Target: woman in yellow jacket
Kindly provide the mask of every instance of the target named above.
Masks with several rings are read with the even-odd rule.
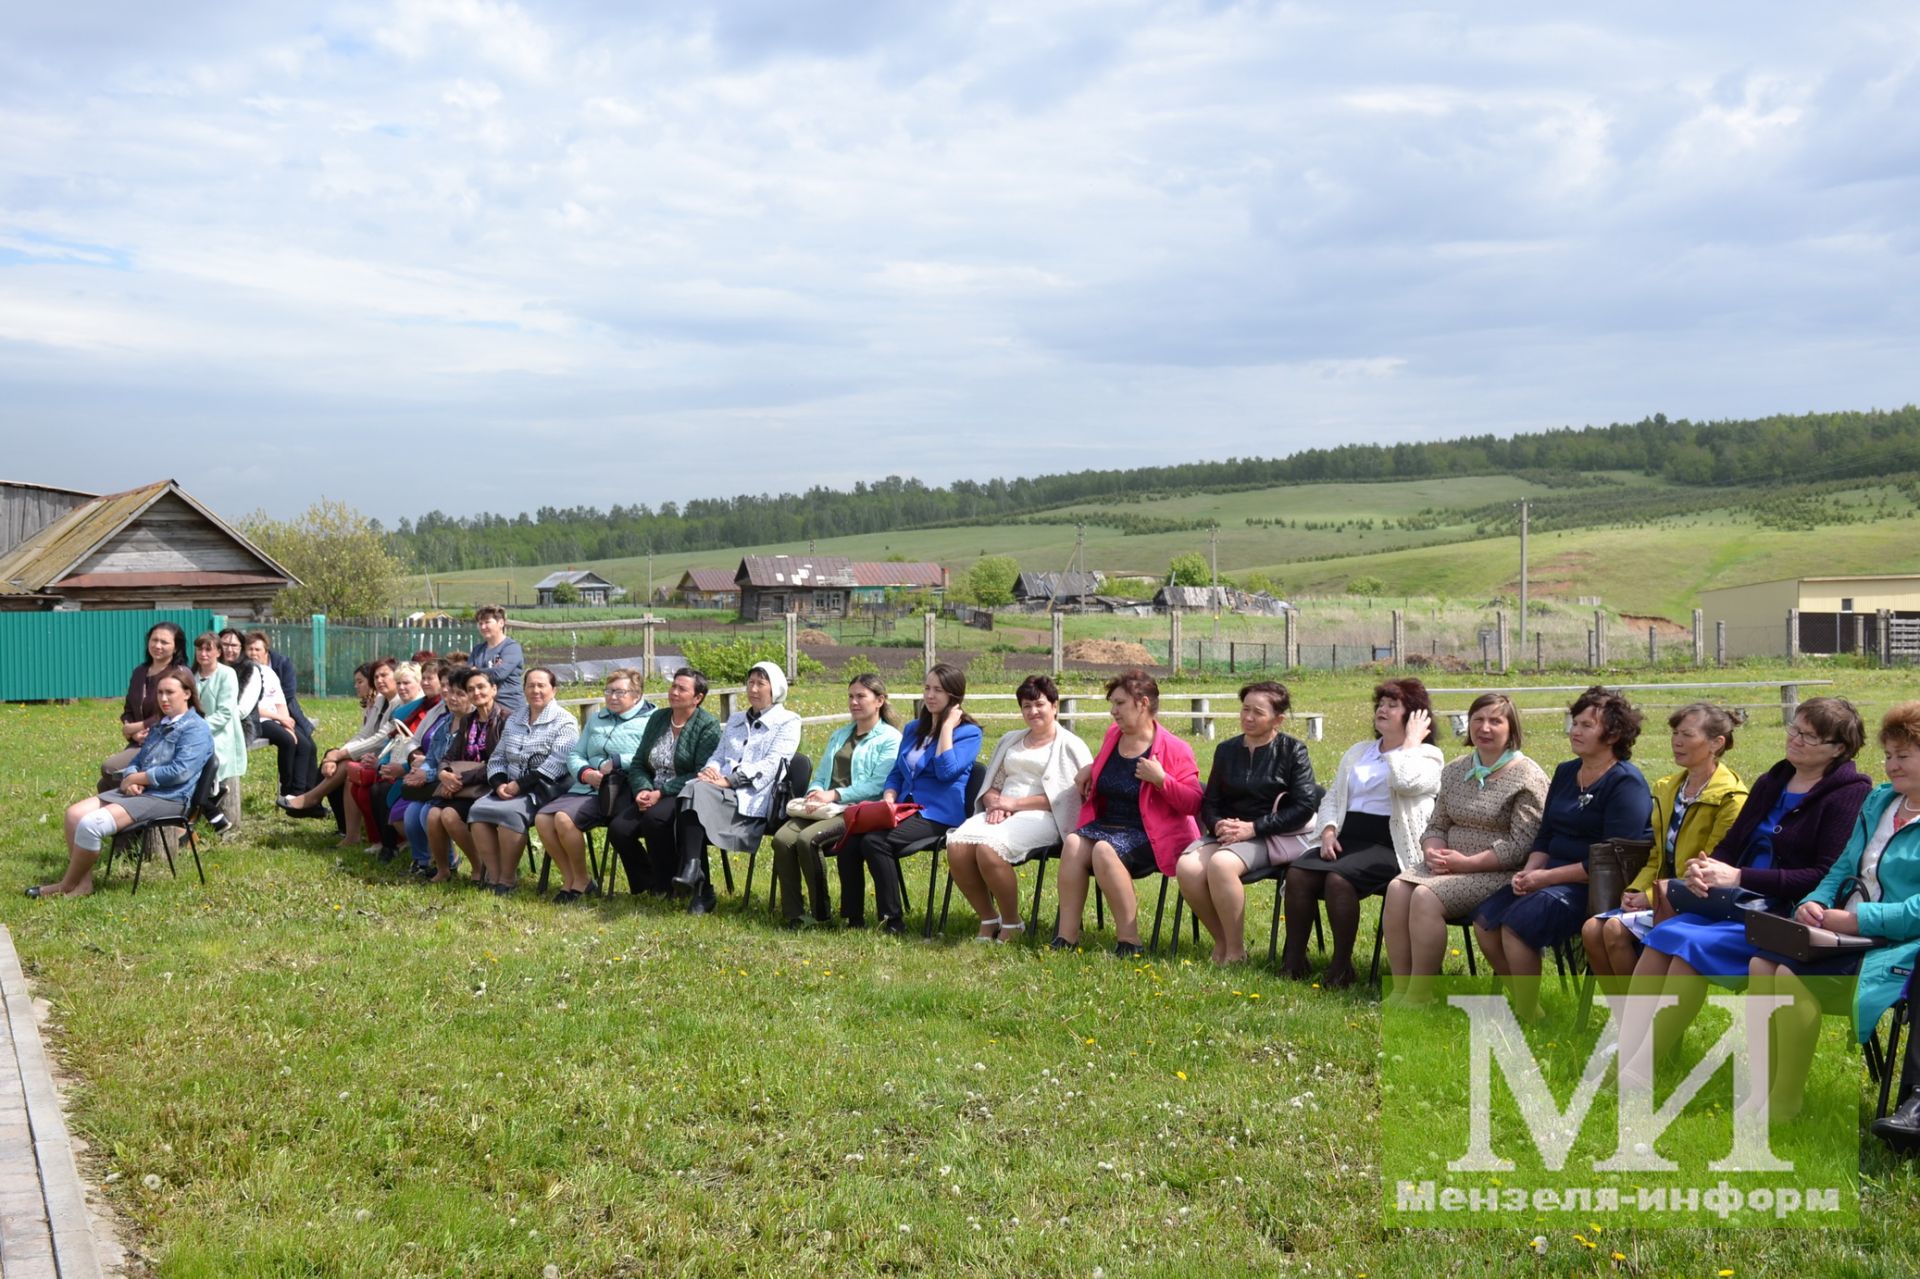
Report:
[[[1683,874],[1690,861],[1709,856],[1730,830],[1748,795],[1748,785],[1720,760],[1734,745],[1734,730],[1746,721],[1743,712],[1700,701],[1679,708],[1669,718],[1673,759],[1683,770],[1652,782],[1652,823],[1656,853],[1627,887],[1620,909],[1590,918],[1582,928],[1582,938],[1593,975],[1626,977],[1633,972],[1642,940],[1654,923],[1672,913],[1658,885]]]

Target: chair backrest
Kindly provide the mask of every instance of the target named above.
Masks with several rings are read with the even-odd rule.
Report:
[[[963,812],[969,814],[973,812],[983,788],[986,774],[985,763],[976,759],[971,769],[964,793]]]
[[[812,780],[813,764],[810,758],[804,754],[796,754],[789,762],[786,773],[784,795],[785,799],[790,800],[802,798],[807,793]]]
[[[770,832],[776,829],[785,821],[790,800],[804,794],[811,778],[812,762],[806,755],[797,753],[783,761],[775,777],[768,812],[765,820],[766,830]]]
[[[211,753],[194,788],[186,815],[190,822],[198,816],[209,815],[217,806],[215,800],[219,789],[218,774],[218,759]]]

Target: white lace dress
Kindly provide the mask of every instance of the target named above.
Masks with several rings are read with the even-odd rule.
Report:
[[[989,824],[984,813],[974,814],[948,834],[947,843],[968,843],[984,845],[1010,864],[1021,864],[1033,851],[1059,842],[1059,831],[1052,809],[1014,812],[1001,822]],[[1036,748],[1017,747],[1009,751],[1003,765],[1004,778],[999,788],[1007,799],[1020,799],[1044,793],[1041,778],[1054,744],[1050,743]]]

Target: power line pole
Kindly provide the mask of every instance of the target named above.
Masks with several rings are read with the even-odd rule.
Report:
[[[1212,595],[1211,599],[1213,616],[1212,638],[1216,648],[1220,640],[1220,629],[1221,625],[1217,542],[1218,526],[1217,522],[1209,526],[1212,577]]]
[[[1529,618],[1528,603],[1529,594],[1528,577],[1529,502],[1523,498],[1520,502],[1520,525],[1519,630],[1520,647],[1524,647],[1524,640]]]
[[[650,545],[647,550],[647,586],[646,607],[650,616],[654,598],[654,588],[653,549]]]

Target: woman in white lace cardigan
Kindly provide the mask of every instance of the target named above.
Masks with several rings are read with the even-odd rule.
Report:
[[[683,789],[678,827],[678,850],[682,866],[673,883],[691,890],[690,913],[710,913],[714,899],[706,868],[707,845],[741,852],[756,846],[766,832],[766,823],[774,801],[774,787],[800,744],[802,729],[799,715],[783,705],[788,686],[783,670],[773,662],[759,662],[750,669],[746,682],[747,708],[732,715],[723,726],[719,743],[704,769]]]

